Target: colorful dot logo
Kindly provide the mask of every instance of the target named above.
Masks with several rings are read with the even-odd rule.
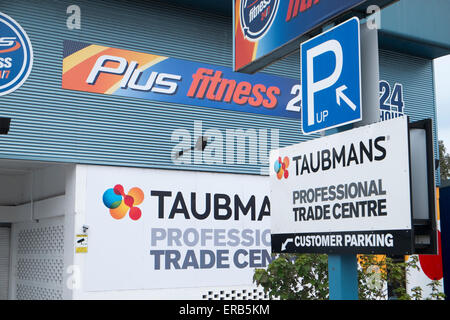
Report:
[[[286,180],[289,176],[289,173],[287,169],[289,166],[289,159],[288,157],[284,157],[283,161],[281,157],[280,157],[275,161],[274,165],[274,169],[278,179],[280,180],[284,177]]]
[[[131,219],[136,221],[141,217],[142,213],[140,209],[136,206],[141,204],[144,199],[144,195],[143,191],[139,188],[135,187],[130,189],[126,195],[124,189],[122,185],[118,184],[112,188],[106,190],[103,195],[103,202],[106,207],[110,209],[110,213],[113,218],[118,220],[124,218],[128,212]]]

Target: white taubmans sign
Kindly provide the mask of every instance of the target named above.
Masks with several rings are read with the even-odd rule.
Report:
[[[298,144],[271,152],[271,196],[272,252],[331,253],[371,253],[404,254],[410,253],[412,249],[409,143],[408,123],[407,116],[396,119],[382,122]]]
[[[253,268],[267,267],[271,260],[269,182],[267,177],[258,176],[164,170],[88,166],[86,173],[86,223],[89,227],[89,251],[86,256],[85,287],[86,291],[166,288],[235,285],[252,285]]]

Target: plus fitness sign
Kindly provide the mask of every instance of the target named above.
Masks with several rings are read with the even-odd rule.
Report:
[[[14,91],[20,87],[26,80],[31,72],[33,61],[33,52],[30,40],[25,32],[19,24],[10,17],[0,12],[0,96],[5,95]]]
[[[241,27],[244,34],[247,39],[251,41],[256,41],[264,36],[270,28],[275,18],[279,5],[279,0],[241,0],[241,20]]]

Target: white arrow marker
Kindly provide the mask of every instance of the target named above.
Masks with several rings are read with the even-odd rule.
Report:
[[[294,241],[292,240],[294,239],[286,239],[286,240],[283,244],[282,242],[281,251],[285,251],[288,244]]]
[[[347,88],[347,86],[343,85],[337,89],[336,90],[336,95],[337,103],[340,107],[341,105],[341,99],[354,111],[356,111],[356,106],[344,93],[344,92]]]

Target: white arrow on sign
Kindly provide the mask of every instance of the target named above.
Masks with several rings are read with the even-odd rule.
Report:
[[[286,240],[283,244],[282,242],[281,251],[285,251],[288,244],[294,241],[292,240],[294,239],[286,239]]]
[[[343,85],[342,86],[336,89],[336,95],[337,103],[340,107],[341,105],[341,100],[344,100],[349,107],[354,111],[356,111],[357,106],[344,94],[344,92],[347,88],[347,86]]]

